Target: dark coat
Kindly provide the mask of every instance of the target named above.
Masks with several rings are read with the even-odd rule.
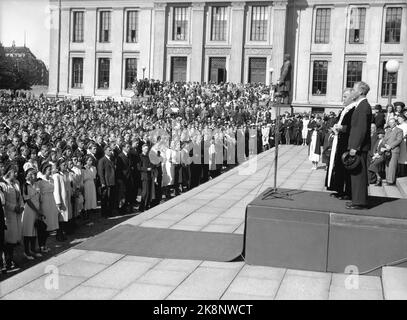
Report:
[[[353,149],[359,152],[369,152],[371,145],[371,122],[372,116],[371,107],[367,100],[363,99],[355,109],[352,115],[351,122],[348,145],[348,150]]]
[[[111,186],[115,186],[116,171],[116,167],[114,161],[110,160],[105,156],[99,160],[98,163],[98,172],[100,180],[101,185]]]
[[[151,162],[148,155],[145,155],[141,154],[140,157],[140,161],[137,165],[138,169],[140,172],[142,181],[147,181],[152,179],[152,171],[154,166]],[[149,167],[152,170],[148,170]]]
[[[118,156],[116,162],[117,178],[119,179],[126,180],[130,180],[132,175],[132,167],[133,165],[131,159],[131,155],[129,154],[126,156],[122,151]]]
[[[380,129],[384,129],[385,121],[386,123],[385,114],[382,112],[378,112],[374,117],[374,122],[376,126],[377,129],[382,128]]]

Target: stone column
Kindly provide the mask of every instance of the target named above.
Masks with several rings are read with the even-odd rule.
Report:
[[[309,103],[309,97],[310,77],[310,59],[312,35],[312,16],[313,12],[312,8],[300,8],[299,13],[298,24],[295,51],[296,49],[296,59],[292,62],[294,71],[293,99],[293,103]],[[275,70],[279,76],[281,65],[278,70]],[[274,45],[273,50],[274,52]]]
[[[70,45],[70,41],[69,34],[70,34],[68,26],[70,25],[70,13],[69,8],[63,8],[61,14],[61,42],[60,49],[61,47],[60,63],[60,90],[59,95],[65,95],[68,93],[69,77],[70,53],[69,55]]]
[[[84,26],[85,30],[84,35],[85,48],[84,69],[83,79],[84,83],[84,96],[94,96],[95,92],[96,84],[96,44],[97,40],[96,38],[97,13],[96,8],[88,8],[85,13],[85,17],[86,17]]]
[[[110,91],[113,96],[121,96],[122,88],[124,80],[123,79],[123,39],[124,13],[122,7],[114,7],[112,13],[112,20],[111,31],[112,51],[111,68],[110,73],[111,77],[109,87],[110,85]]]
[[[167,39],[166,30],[166,3],[154,3],[154,45],[153,60],[152,64],[153,68],[153,78],[157,80],[164,80],[165,74],[165,65],[166,55],[165,57],[166,49],[166,37]]]
[[[378,21],[377,19],[367,19],[367,24],[365,29],[368,35],[368,39],[365,39],[367,50],[366,64],[364,66],[366,69],[366,79],[362,79],[370,85],[370,91],[368,95],[368,99],[370,103],[377,103],[379,98],[381,94],[381,79],[379,79],[381,65],[380,67],[380,59],[382,39],[381,37],[382,33],[382,20]],[[381,17],[384,9],[383,4],[379,4],[375,5],[372,4],[368,10],[370,17]],[[372,84],[379,84],[375,85]]]
[[[272,20],[273,24],[272,53],[272,68],[274,69],[272,83],[276,84],[280,76],[280,71],[282,66],[284,62],[285,40],[286,21],[287,7],[287,1],[277,1],[273,3],[273,15]],[[293,64],[293,61],[290,62]]]
[[[59,12],[58,7],[53,7],[53,5],[50,9],[50,46],[49,51],[50,49],[49,66],[49,81],[48,94],[53,96],[57,94],[58,72],[58,54],[59,46],[58,48],[59,38]]]
[[[140,30],[139,34],[140,50],[140,55],[137,73],[139,74],[137,76],[140,80],[143,76],[143,67],[145,67],[145,77],[149,78],[152,74],[152,66],[151,62],[152,58],[151,53],[152,40],[153,16],[153,7],[142,7],[140,13],[139,20],[140,18]]]
[[[334,10],[332,10],[331,29],[332,27],[332,37],[330,40],[331,44],[332,60],[328,69],[327,90],[327,99],[328,103],[333,103],[341,105],[343,89],[346,84],[344,84],[344,60],[346,37],[347,28],[346,27],[347,4],[343,3],[344,4],[335,4]]]
[[[191,36],[192,48],[190,68],[190,80],[193,82],[203,82],[203,48],[205,36],[205,31],[204,27],[205,3],[192,3],[192,11],[190,25],[192,29]]]
[[[234,83],[242,83],[243,65],[243,48],[244,44],[245,22],[244,16],[245,4],[244,2],[232,2],[231,24],[231,53],[229,69],[229,74],[227,80]]]

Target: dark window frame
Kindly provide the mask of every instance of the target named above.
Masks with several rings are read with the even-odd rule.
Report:
[[[330,42],[330,38],[331,12],[331,8],[317,8],[316,11],[315,33],[315,37],[314,42],[317,44],[327,44]]]
[[[346,85],[347,88],[353,88],[354,84],[354,83],[362,81],[363,63],[362,61],[348,61],[347,64]]]
[[[319,96],[325,96],[327,93],[328,68],[329,61],[325,60],[316,60],[314,61],[313,62],[313,69],[312,90],[312,95]]]
[[[267,9],[268,7],[264,5],[258,5],[256,6],[252,6],[251,17],[250,40],[251,41],[267,41],[267,34],[268,20]],[[258,17],[260,18],[257,20],[254,19]]]
[[[76,43],[80,43],[84,42],[84,18],[85,12],[83,11],[74,11],[72,12],[73,16],[73,26],[72,41]]]
[[[390,88],[390,82],[389,75],[386,69],[386,65],[387,61],[386,61],[382,63],[382,70],[381,97],[383,98],[387,98],[389,94]],[[395,97],[397,96],[398,78],[398,72],[393,75],[393,79],[392,84],[393,82],[392,91],[392,96]]]
[[[227,12],[228,8],[227,6],[214,6],[212,7],[211,18],[211,30],[210,34],[211,38],[211,41],[226,41],[227,39],[228,23],[228,16]]]
[[[182,7],[174,7],[173,10],[173,21],[172,40],[175,41],[184,41],[188,40],[188,27],[189,23],[188,18],[188,7],[183,6],[185,7],[180,6]]]
[[[139,11],[137,10],[128,10],[126,13],[127,18],[126,29],[126,42],[129,43],[138,43],[139,39]]]
[[[99,58],[98,61],[98,89],[109,89],[110,85],[110,58]],[[107,86],[106,87],[105,82],[107,82]]]
[[[385,43],[395,44],[399,44],[401,40],[401,32],[402,20],[403,8],[401,7],[389,7],[386,9],[385,32]]]
[[[363,44],[365,39],[366,16],[367,10],[365,7],[353,7],[355,8],[351,8],[350,18],[349,35],[349,43],[352,44]],[[351,23],[353,18],[354,18],[358,19],[359,23],[359,28],[351,28]],[[357,10],[357,11],[354,17],[352,14],[353,10]]]
[[[137,78],[138,60],[137,58],[126,58],[125,61],[125,89],[127,90],[132,88],[132,85]]]
[[[109,43],[111,40],[111,11],[100,11],[99,19],[100,23],[99,34],[99,42],[102,43]]]
[[[74,89],[79,89],[83,88],[83,74],[84,58],[78,57],[73,57],[72,60],[72,76],[71,87]]]

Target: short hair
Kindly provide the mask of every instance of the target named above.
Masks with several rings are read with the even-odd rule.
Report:
[[[370,89],[370,87],[366,82],[360,81],[361,82],[357,82],[356,81],[355,86],[357,85],[360,88],[361,92],[361,94],[365,96],[369,93]]]
[[[347,87],[348,88],[346,88],[343,90],[343,94],[345,94],[345,93],[354,91],[354,89],[352,88]]]

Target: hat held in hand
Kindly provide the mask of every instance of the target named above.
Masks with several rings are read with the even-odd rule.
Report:
[[[353,170],[357,168],[361,162],[361,160],[360,156],[356,154],[355,156],[350,155],[349,151],[347,151],[342,155],[341,159],[344,166],[346,170]]]

